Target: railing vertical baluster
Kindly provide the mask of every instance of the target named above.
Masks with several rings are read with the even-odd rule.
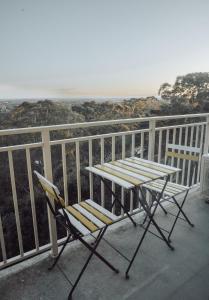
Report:
[[[175,144],[176,140],[176,128],[174,128],[173,131],[172,144]],[[174,157],[172,157],[171,160],[171,166],[175,165],[174,164]],[[170,176],[170,181],[173,181],[173,175]]]
[[[197,175],[197,184],[200,180],[200,176],[201,162],[203,147],[203,141],[205,126],[203,125],[201,125],[201,129],[200,142],[200,148],[201,152],[199,156],[198,166]]]
[[[165,153],[165,164],[167,164],[167,154],[166,154],[168,149],[169,137],[170,132],[168,128],[166,131],[166,138]]]
[[[115,159],[115,136],[112,136],[112,161],[116,160]],[[115,194],[115,183],[112,182],[112,190]],[[112,209],[112,212],[115,213],[115,204]],[[114,197],[112,194],[112,204],[114,200]]]
[[[14,170],[13,159],[12,151],[10,149],[8,152],[9,164],[10,176],[12,191],[13,200],[15,215],[17,231],[19,248],[20,252],[20,256],[23,257],[24,255],[23,245],[21,229],[19,214],[18,202],[17,197],[16,187]]]
[[[53,181],[52,170],[51,152],[50,139],[50,134],[49,129],[45,128],[41,131],[43,146],[42,151],[43,149],[43,154],[44,170],[45,176],[49,181]],[[52,246],[51,252],[52,256],[57,256],[58,254],[57,234],[57,231],[56,222],[48,206],[47,207],[49,225],[50,239]],[[52,205],[54,208],[54,204],[52,199]]]
[[[198,147],[199,133],[199,126],[194,127],[196,128],[195,137],[195,147],[197,148]],[[192,176],[192,185],[194,185],[195,180],[195,176]],[[199,164],[199,160],[198,163],[198,165],[194,175],[196,175],[198,171]],[[199,159],[200,161],[200,156],[202,155],[199,155]],[[196,184],[197,182],[197,176],[196,178]]]
[[[69,204],[68,187],[68,176],[67,172],[66,157],[66,146],[63,142],[62,147],[62,160],[63,174],[63,178],[64,190],[64,194],[65,204],[67,205]]]
[[[159,133],[159,137],[158,152],[158,163],[162,162],[161,161],[161,156],[162,142],[162,130],[160,130]]]
[[[122,135],[122,159],[125,159],[126,147],[125,148],[126,136],[124,135]],[[125,200],[125,194],[123,186],[121,189],[121,201],[124,206]],[[122,208],[122,215],[124,215],[124,211]]]
[[[81,202],[81,188],[80,173],[80,144],[77,140],[76,145],[76,170],[77,186],[77,191],[78,203]]]
[[[33,185],[32,175],[31,162],[30,151],[27,147],[26,152],[27,169],[28,175],[29,186],[30,196],[31,206],[32,214],[33,226],[34,236],[36,249],[38,252],[39,248],[39,241],[38,236],[37,221],[36,214],[35,201]]]
[[[179,145],[181,145],[182,141],[182,126],[179,131]],[[180,176],[179,171],[176,176],[176,183],[179,183],[179,174]],[[177,168],[180,168],[180,160],[181,159],[177,158]],[[178,153],[180,153],[180,150],[178,150]]]
[[[149,123],[149,137],[148,154],[148,159],[154,161],[155,147],[155,128],[156,124],[155,120],[150,120]]]
[[[104,184],[101,180],[101,204],[103,208],[105,205],[104,189]],[[100,141],[101,143],[101,164],[105,163],[104,162],[104,138],[102,137]]]
[[[208,154],[209,146],[209,116],[207,116],[206,121],[206,129],[205,134],[204,147],[203,152],[204,154]]]
[[[88,142],[89,150],[89,166],[92,166],[93,165],[92,152],[92,142],[91,138]],[[89,172],[89,176],[90,192],[90,197],[93,201],[93,176],[92,172]]]
[[[136,134],[132,133],[132,137],[131,152],[131,156],[134,156],[135,154],[135,135]],[[133,192],[131,189],[130,196],[130,211],[132,214],[133,210],[133,195],[134,197]]]
[[[1,248],[2,256],[4,264],[8,263],[7,262],[7,258],[5,244],[4,235],[1,216],[0,214],[0,240]]]
[[[141,153],[140,157],[143,158],[144,156],[144,132],[142,132],[141,135],[141,152],[139,153]]]
[[[185,183],[185,173],[186,161],[187,160],[183,159],[182,175],[182,177],[181,184],[184,185]],[[186,126],[185,130],[185,134],[184,145],[187,146],[188,138],[188,126]],[[186,151],[184,151],[184,154],[186,154]]]
[[[190,183],[191,165],[191,161],[190,159],[188,165],[187,180],[187,185],[188,187]],[[193,145],[193,140],[194,130],[194,126],[191,127],[190,142],[190,147],[194,146]],[[192,153],[190,150],[189,152],[190,156]]]
[[[132,133],[132,138],[131,151],[131,156],[134,156],[135,154],[135,135],[136,134]]]
[[[149,123],[149,136],[148,153],[148,159],[152,161],[154,161],[155,151],[155,132],[156,122],[154,120],[150,120]],[[151,200],[152,200],[151,194],[146,191],[146,197],[147,201],[151,204]]]

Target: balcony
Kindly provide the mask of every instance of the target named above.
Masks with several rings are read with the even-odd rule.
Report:
[[[47,210],[33,177],[32,170],[37,169],[45,173],[48,179],[53,179],[62,191],[67,204],[89,197],[100,202],[104,207],[109,208],[112,200],[105,189],[104,185],[90,175],[87,183],[81,175],[85,166],[134,155],[161,162],[166,162],[166,144],[171,143],[182,144],[201,148],[203,153],[207,153],[209,141],[209,114],[145,118],[108,121],[6,130],[0,131],[0,160],[3,167],[0,171],[1,184],[0,221],[0,258],[1,278],[0,289],[4,299],[65,299],[69,288],[69,281],[73,280],[73,274],[79,269],[80,263],[85,255],[85,250],[80,248],[73,242],[67,249],[57,269],[49,273],[47,267],[49,260],[49,252],[56,257],[59,246],[65,238],[66,233],[61,231]],[[186,209],[193,219],[196,226],[192,230],[179,221],[173,238],[176,251],[171,252],[155,237],[151,235],[147,236],[141,253],[137,258],[129,281],[125,281],[123,274],[126,262],[119,254],[112,249],[112,244],[129,255],[134,242],[134,230],[127,220],[120,226],[113,227],[106,236],[107,240],[111,245],[103,241],[100,251],[104,253],[118,265],[121,272],[118,276],[113,274],[94,259],[74,297],[78,299],[136,299],[140,297],[144,299],[175,299],[180,298],[207,299],[208,259],[208,250],[209,242],[206,230],[209,208],[204,202],[203,196],[198,192],[201,170],[199,161],[195,176],[191,176],[192,166],[184,161],[173,161],[182,169],[182,173],[171,180],[187,185],[192,177],[193,188],[187,203]],[[128,194],[113,184],[113,189],[121,195],[121,199],[131,213],[137,213],[135,217],[139,222],[142,209],[134,201],[132,194]],[[168,225],[169,219],[159,213],[157,217],[163,225]],[[113,207],[113,211],[118,215],[123,214],[117,207]]]
[[[118,266],[120,270],[120,274],[114,274],[94,257],[74,294],[74,299],[80,299],[85,300],[92,299],[146,299],[150,300],[167,299],[175,300],[178,299],[208,299],[209,294],[208,287],[209,267],[208,269],[209,255],[209,242],[207,224],[208,226],[209,205],[205,204],[203,197],[197,191],[192,193],[185,206],[185,210],[192,218],[195,224],[195,228],[190,228],[183,222],[178,222],[174,233],[173,240],[175,247],[175,251],[171,251],[158,239],[152,235],[147,235],[141,251],[135,260],[133,268],[130,274],[130,280],[125,280],[124,274],[127,263],[110,245],[103,241],[100,246],[99,251],[104,254]],[[84,248],[72,243],[65,251],[58,265],[53,271],[49,272],[47,269],[51,260],[47,253],[26,261],[22,263],[1,271],[0,276],[0,282],[1,300],[16,299],[26,300],[31,299],[67,299],[70,283],[75,277],[88,253]],[[135,245],[135,229],[127,220],[120,227],[114,228],[107,233],[105,240],[113,245],[129,257],[132,253],[132,249]],[[158,218],[163,225],[167,225],[169,219],[165,220],[165,216],[158,214]],[[134,219],[139,221],[138,214]],[[139,235],[143,231],[139,229]]]

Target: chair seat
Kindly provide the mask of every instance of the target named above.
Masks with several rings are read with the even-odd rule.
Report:
[[[188,186],[185,186],[178,184],[170,182],[168,182],[164,191],[164,196],[169,197],[169,198],[175,196],[184,192],[190,189]],[[148,189],[156,192],[161,192],[164,185],[166,181],[158,179],[158,180],[153,181],[149,183],[142,185]]]
[[[90,199],[78,203],[71,206],[67,206],[65,209],[70,221],[75,228],[83,235],[87,235],[92,233],[104,227],[113,223],[118,220],[119,217],[118,217],[106,209],[101,206]],[[62,214],[62,210],[58,210],[61,212]]]

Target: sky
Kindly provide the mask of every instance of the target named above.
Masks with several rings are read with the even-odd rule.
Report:
[[[194,72],[209,72],[209,0],[85,0],[0,0],[0,99],[23,98],[61,98],[97,96],[106,97],[135,97],[156,95],[161,84],[165,82],[174,83],[176,76]]]

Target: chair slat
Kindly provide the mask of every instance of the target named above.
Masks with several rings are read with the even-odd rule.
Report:
[[[100,228],[104,227],[106,224],[102,222],[92,214],[89,212],[84,208],[80,205],[78,204],[74,204],[73,207],[74,207],[81,213],[97,226]]]
[[[201,149],[197,147],[193,147],[182,145],[172,144],[168,144],[167,147],[168,149],[179,150],[190,152],[196,153],[200,153],[201,151]]]
[[[66,210],[71,214],[88,229],[92,232],[96,231],[97,229],[98,231],[98,227],[88,219],[81,213],[78,211],[72,206],[68,206],[67,205]]]
[[[89,199],[84,202],[86,202],[90,205],[95,208],[102,213],[112,220],[114,221],[118,220],[118,217],[106,209],[102,207],[95,202],[90,199]]]
[[[169,156],[172,157],[176,158],[185,159],[191,161],[197,161],[199,160],[199,156],[188,154],[179,153],[175,152],[167,151],[166,154],[169,158]]]
[[[134,185],[122,179],[117,177],[117,176],[112,175],[97,168],[93,167],[86,167],[86,171],[87,170],[94,173],[94,174],[98,175],[115,183],[125,188],[130,189],[134,187]]]
[[[86,235],[92,234],[91,233],[91,231],[90,231],[74,217],[66,210],[65,211],[71,223],[81,234],[85,236]],[[61,208],[59,211],[63,216],[63,212]]]
[[[111,224],[112,222],[112,220],[96,209],[89,204],[85,201],[86,202],[82,202],[79,204],[91,213],[101,221],[105,223],[106,224]]]

